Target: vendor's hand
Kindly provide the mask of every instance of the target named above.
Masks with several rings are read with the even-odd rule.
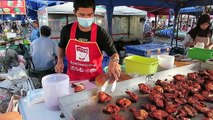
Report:
[[[113,61],[110,60],[108,67],[108,75],[112,77],[114,77],[115,80],[118,80],[120,76],[121,72],[121,68],[119,64],[117,62]]]
[[[64,69],[64,64],[62,63],[57,63],[55,67],[55,72],[58,73],[62,73]]]
[[[207,49],[211,49],[209,50],[213,49],[213,44],[212,44],[208,46],[207,45]]]

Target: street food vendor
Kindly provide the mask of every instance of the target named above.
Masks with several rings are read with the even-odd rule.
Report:
[[[102,67],[102,60],[103,58],[102,51],[105,51],[108,56],[110,56],[110,61],[108,67],[108,75],[112,77],[117,80],[120,75],[121,69],[119,63],[119,56],[115,47],[112,39],[108,33],[101,27],[94,23],[95,3],[93,0],[75,0],[74,5],[74,13],[77,18],[77,21],[67,25],[62,28],[60,37],[60,41],[58,45],[58,58],[57,63],[55,67],[55,72],[59,73],[63,72],[64,66],[63,59],[66,55],[68,62],[68,66],[67,73],[69,76],[71,81],[94,80],[96,76],[103,72]]]
[[[202,44],[200,43],[204,44],[204,48],[209,49],[213,49],[213,45],[211,40],[212,34],[212,30],[210,28],[210,16],[208,15],[201,15],[198,20],[197,25],[197,26],[188,32],[186,36],[184,42],[183,40],[183,45],[185,45],[187,47],[193,47],[197,44]]]

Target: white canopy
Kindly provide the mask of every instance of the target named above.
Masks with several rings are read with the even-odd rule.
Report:
[[[47,11],[48,13],[61,14],[74,14],[73,11],[74,7],[73,9],[73,2],[67,2],[61,5],[59,5],[48,7],[47,6]],[[148,13],[145,11],[141,10],[125,6],[116,6],[118,7],[114,7],[113,15],[145,15]],[[105,15],[106,11],[105,7],[103,6],[96,6],[96,9],[95,14],[101,15]]]

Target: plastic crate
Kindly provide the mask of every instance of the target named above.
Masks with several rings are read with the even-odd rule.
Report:
[[[188,54],[187,54],[189,58],[195,59],[203,61],[206,61],[208,59],[213,58],[213,50],[204,49],[198,48],[191,48],[188,50]]]
[[[133,56],[129,56],[125,58],[125,67],[126,73],[135,73],[143,75],[147,75],[151,74],[156,73],[158,68],[159,60],[155,58],[150,58],[134,55]]]
[[[133,54],[143,56],[150,57],[152,55],[167,54],[168,54],[171,48],[169,45],[165,44],[157,44],[149,43],[151,44],[135,45],[127,46],[125,47],[126,53],[127,54]]]

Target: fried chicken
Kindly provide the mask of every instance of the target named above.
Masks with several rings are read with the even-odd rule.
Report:
[[[108,105],[107,104],[103,110],[105,113],[112,114],[118,114],[119,110],[120,112],[120,107],[116,106],[118,105],[109,104]]]
[[[85,90],[85,87],[83,83],[77,84],[73,83],[72,86],[73,88],[74,86],[74,91],[75,93],[78,92]]]
[[[112,98],[112,97],[104,92],[99,92],[98,95],[98,101],[101,103],[109,102]]]
[[[130,108],[130,112],[133,112],[134,119],[137,120],[145,120],[148,116],[148,112],[146,110],[142,109],[138,110]]]
[[[150,113],[152,115],[150,116],[157,120],[162,120],[168,117],[168,113],[165,111],[158,109]]]
[[[121,98],[117,100],[116,103],[117,105],[124,109],[125,109],[131,105],[132,103],[129,99],[123,98]]]
[[[143,83],[139,83],[141,84],[138,84],[139,88],[139,90],[143,93],[147,94],[150,93],[151,87],[150,87],[147,85]]]
[[[112,116],[112,120],[125,120],[125,119],[122,115],[116,114]]]
[[[185,81],[186,79],[186,77],[184,75],[178,74],[174,76],[173,75],[174,80],[179,81]]]
[[[128,94],[130,96],[130,100],[133,102],[137,102],[138,100],[138,95],[137,95],[134,93],[129,91],[125,91],[127,95]]]

